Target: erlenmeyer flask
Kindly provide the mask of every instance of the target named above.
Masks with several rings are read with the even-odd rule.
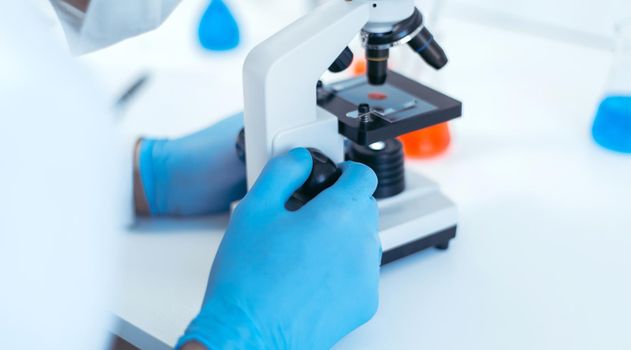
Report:
[[[227,4],[222,0],[211,0],[200,21],[198,29],[198,37],[201,44],[204,48],[213,51],[224,51],[236,48],[240,42],[240,32],[238,24]]]
[[[631,154],[631,17],[618,22],[616,26],[616,46],[613,64],[606,93],[597,111],[592,130],[593,139],[603,147],[614,151]]]

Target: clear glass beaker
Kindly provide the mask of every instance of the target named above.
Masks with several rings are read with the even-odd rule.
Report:
[[[616,46],[613,64],[610,75],[606,93],[598,108],[592,129],[593,138],[597,143],[606,148],[618,152],[631,154],[631,17],[619,21],[616,26],[615,42]]]

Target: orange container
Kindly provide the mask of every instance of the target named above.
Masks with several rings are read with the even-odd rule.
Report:
[[[434,157],[443,153],[448,149],[451,139],[448,123],[444,123],[420,130],[404,135],[399,138],[402,142],[404,147],[404,152],[407,157],[421,159]]]
[[[356,58],[353,63],[352,68],[353,74],[354,76],[358,76],[365,75],[367,70],[367,66],[366,62],[364,58]]]

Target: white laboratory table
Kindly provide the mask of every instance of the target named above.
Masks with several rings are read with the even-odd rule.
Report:
[[[452,62],[433,83],[442,90],[464,101],[464,117],[452,124],[454,141],[448,154],[434,160],[408,163],[441,183],[445,192],[458,204],[460,215],[458,235],[447,252],[426,251],[382,268],[379,311],[373,320],[342,340],[335,349],[631,349],[631,157],[609,153],[593,144],[588,133],[592,116],[607,77],[611,53],[447,18],[442,21],[442,38]],[[122,271],[117,301],[113,310],[117,320],[114,332],[142,349],[169,349],[199,309],[211,264],[228,218],[222,217],[194,219],[144,221],[123,239]],[[199,127],[241,107],[240,78],[227,79],[208,70],[203,72],[192,68],[186,73],[181,69],[155,69],[155,80],[141,93],[128,112],[129,124],[150,133],[179,134]],[[227,56],[215,62],[238,75],[238,58]]]

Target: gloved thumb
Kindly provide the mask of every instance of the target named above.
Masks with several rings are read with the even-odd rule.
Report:
[[[259,203],[259,207],[263,206],[276,209],[283,209],[285,204],[294,192],[300,188],[305,182],[309,176],[312,169],[313,162],[310,154],[308,150],[304,148],[296,148],[284,155],[276,157],[269,162],[248,194],[248,198]]]

